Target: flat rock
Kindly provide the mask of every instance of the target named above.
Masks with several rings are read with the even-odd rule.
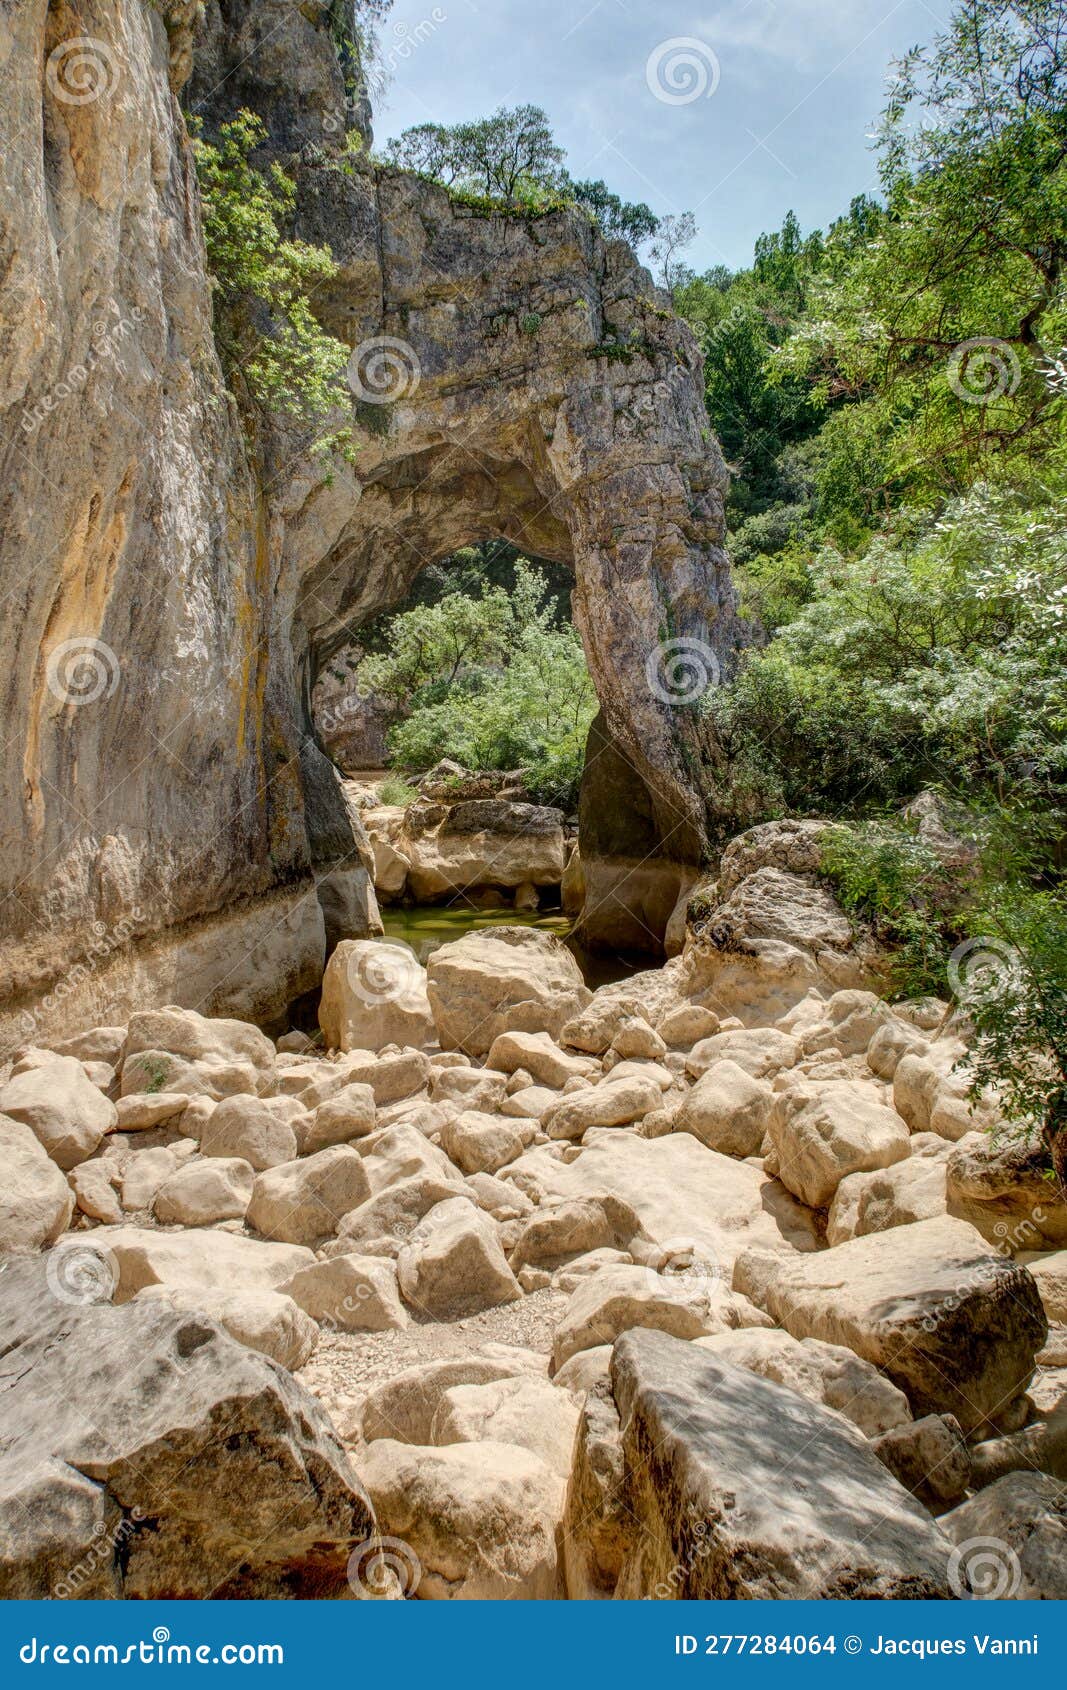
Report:
[[[663,1333],[644,1331],[625,1334],[615,1346],[610,1373],[621,1419],[627,1501],[636,1518],[633,1542],[615,1595],[669,1599],[928,1599],[948,1596],[947,1541],[918,1503],[887,1473],[860,1433],[835,1414],[792,1392]]]
[[[276,1290],[300,1268],[314,1259],[310,1251],[292,1244],[270,1244],[214,1230],[174,1233],[149,1228],[101,1226],[78,1238],[79,1250],[100,1254],[115,1276],[114,1302],[127,1303],[146,1285],[161,1284],[180,1290],[222,1289]]]
[[[1024,1268],[990,1251],[973,1227],[947,1217],[920,1222],[850,1241],[815,1255],[784,1257],[761,1250],[746,1251],[737,1261],[733,1283],[797,1338],[815,1337],[847,1347],[882,1370],[905,1392],[915,1413],[952,1413],[967,1435],[993,1427],[1025,1390],[1048,1328],[1035,1284]]]
[[[775,1329],[747,1329],[698,1338],[697,1344],[721,1360],[766,1378],[848,1418],[867,1438],[874,1438],[899,1426],[911,1423],[911,1413],[906,1396],[874,1367],[845,1347],[810,1338],[799,1341],[786,1332]]]

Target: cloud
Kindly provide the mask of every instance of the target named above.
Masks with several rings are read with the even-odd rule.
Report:
[[[696,33],[718,52],[735,52],[769,57],[806,72],[830,67],[880,25],[898,7],[887,3],[883,14],[872,19],[870,6],[861,0],[730,0],[700,22]]]

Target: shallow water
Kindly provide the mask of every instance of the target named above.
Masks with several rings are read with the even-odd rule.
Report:
[[[503,926],[528,926],[555,933],[565,941],[575,956],[587,985],[593,989],[626,978],[639,971],[657,966],[657,960],[645,954],[589,951],[571,936],[572,919],[560,910],[529,913],[511,909],[478,910],[460,900],[445,904],[407,907],[383,907],[381,913],[386,936],[409,944],[424,965],[429,954],[441,944],[456,940],[468,932]]]

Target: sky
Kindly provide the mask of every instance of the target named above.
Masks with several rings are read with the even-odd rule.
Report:
[[[375,145],[420,122],[455,122],[526,102],[544,106],[574,178],[601,178],[626,199],[646,201],[657,215],[693,210],[700,233],[685,258],[698,271],[723,262],[733,269],[750,263],[755,238],[795,210],[804,229],[824,227],[860,192],[878,190],[870,137],[883,103],[885,74],[891,58],[933,38],[948,17],[950,0],[728,0],[704,8],[668,0],[407,0],[396,0],[379,33],[390,83],[375,101]]]

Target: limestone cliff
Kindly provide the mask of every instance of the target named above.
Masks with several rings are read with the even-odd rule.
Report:
[[[461,543],[496,535],[575,567],[575,607],[612,742],[646,787],[659,856],[686,865],[703,849],[699,722],[662,680],[661,655],[679,645],[727,659],[736,629],[722,539],[723,465],[702,411],[699,351],[624,246],[606,242],[580,213],[516,219],[466,208],[425,180],[341,160],[344,123],[366,125],[366,111],[348,103],[323,4],[211,0],[192,39],[197,7],[182,0],[0,0],[3,152],[0,385],[0,578],[8,611],[2,816],[3,958],[0,1028],[12,1035],[116,1016],[146,998],[262,1017],[318,979],[325,931],[365,931],[375,918],[362,837],[311,731],[307,705],[319,667],[361,619],[405,596],[418,570]],[[216,358],[192,160],[175,90],[197,68],[186,95],[210,127],[244,104],[259,109],[298,186],[299,233],[332,244],[341,274],[316,302],[325,325],[352,346],[357,460],[328,476],[285,435],[261,429],[253,466]]]

